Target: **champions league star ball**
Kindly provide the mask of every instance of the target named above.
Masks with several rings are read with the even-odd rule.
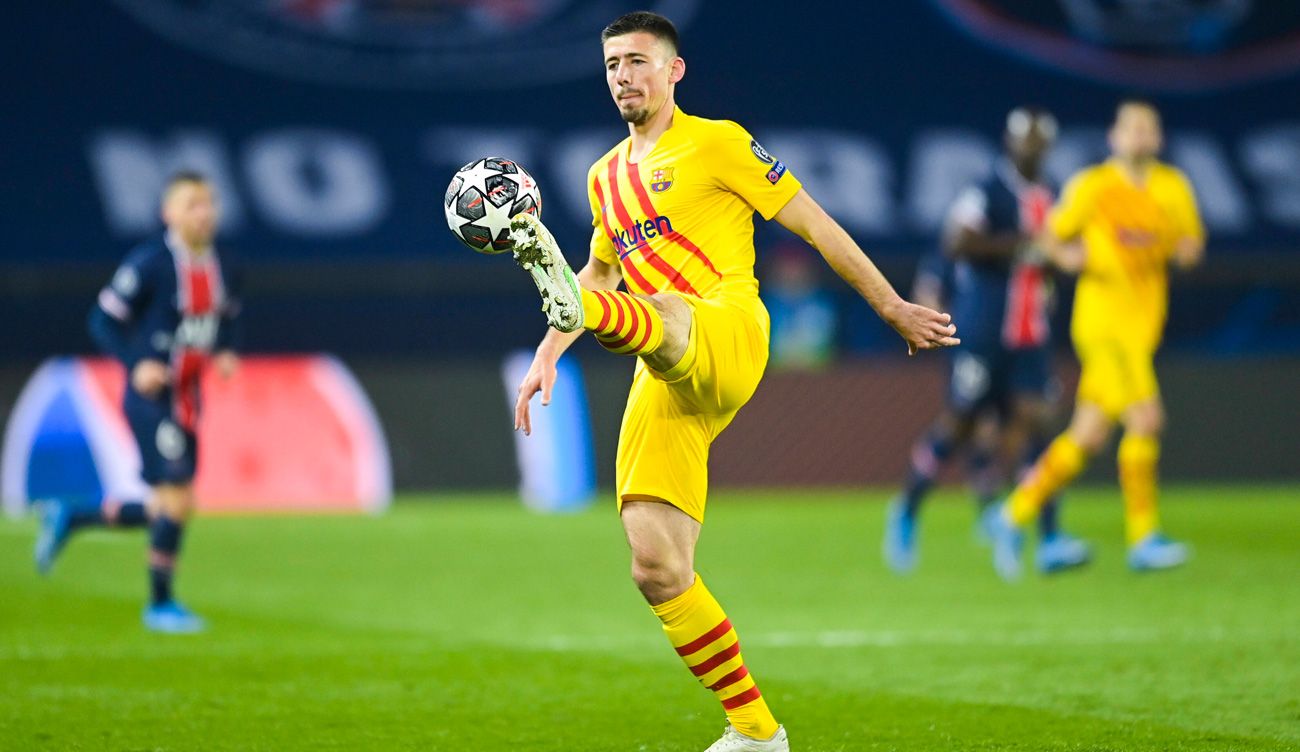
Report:
[[[510,219],[520,213],[532,213],[540,218],[542,202],[537,182],[517,162],[499,157],[479,159],[466,165],[455,174],[446,192],[444,206],[447,222],[453,234],[475,251],[486,254],[496,254],[511,250]]]

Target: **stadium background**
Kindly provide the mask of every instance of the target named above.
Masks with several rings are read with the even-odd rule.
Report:
[[[184,165],[212,174],[226,203],[222,245],[236,251],[247,267],[247,345],[252,352],[331,352],[350,364],[375,402],[391,448],[397,489],[512,488],[517,479],[499,364],[508,352],[533,345],[542,331],[530,283],[504,259],[475,257],[447,234],[438,204],[451,171],[469,159],[496,152],[529,166],[544,188],[546,220],[578,259],[590,232],[582,176],[591,160],[621,136],[595,61],[593,32],[627,2],[187,2],[116,0],[102,3],[28,4],[9,10],[5,174],[0,253],[0,412],[9,409],[25,377],[48,355],[90,352],[84,314],[122,253],[156,227],[155,196],[163,176]],[[1139,3],[930,2],[857,4],[834,18],[790,5],[665,0],[648,4],[680,19],[688,74],[678,98],[689,113],[737,120],[747,126],[872,253],[899,289],[908,289],[917,256],[934,247],[937,226],[954,192],[986,166],[1008,108],[1029,101],[1052,109],[1064,126],[1049,168],[1057,178],[1102,154],[1104,128],[1119,97],[1137,92],[1156,100],[1167,118],[1169,155],[1196,183],[1211,236],[1206,266],[1176,279],[1167,344],[1159,362],[1172,420],[1163,473],[1172,479],[1295,480],[1300,359],[1300,55],[1293,37],[1300,15],[1290,4],[1257,2],[1194,26],[1177,9],[1217,3],[1169,3],[1166,17],[1125,18]],[[942,379],[942,356],[910,359],[869,310],[823,268],[815,278],[835,326],[832,357],[817,369],[773,367],[755,400],[715,447],[714,479],[724,485],[888,484],[901,472],[907,444],[934,411]],[[631,368],[585,344],[576,350],[587,372],[600,482],[609,486],[616,423]],[[776,226],[759,228],[760,273],[769,281],[783,259],[799,266],[815,256]],[[1061,349],[1062,375],[1068,384],[1073,360]],[[1112,13],[1084,24],[1086,6]]]

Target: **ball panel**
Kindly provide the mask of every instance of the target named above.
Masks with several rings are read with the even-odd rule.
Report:
[[[519,185],[513,180],[501,175],[488,177],[486,183],[488,200],[497,207],[503,207],[511,203],[518,196]]]
[[[444,200],[444,205],[445,209],[449,209],[453,206],[464,183],[463,178],[459,175],[455,175],[447,189]]]
[[[485,216],[486,210],[483,194],[476,188],[471,187],[464,190],[456,200],[456,212],[458,216],[471,220],[479,220]]]
[[[480,251],[485,251],[491,242],[493,237],[490,229],[486,227],[470,223],[461,226],[459,229],[460,236],[465,243],[475,250]]]
[[[489,169],[508,174],[516,174],[520,171],[516,163],[511,160],[500,158],[487,158],[482,161],[485,167]]]

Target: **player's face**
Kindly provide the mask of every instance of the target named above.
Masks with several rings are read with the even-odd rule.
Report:
[[[634,125],[643,124],[656,114],[668,99],[675,83],[684,75],[684,62],[658,38],[648,32],[635,32],[607,39],[604,44],[605,66],[608,87],[623,119]]]
[[[1113,154],[1123,160],[1135,162],[1144,162],[1155,158],[1162,146],[1162,130],[1159,115],[1152,108],[1141,105],[1127,105],[1120,110],[1110,133],[1110,143]]]
[[[1036,122],[1021,134],[1008,134],[1006,141],[1009,156],[1024,173],[1031,176],[1037,174],[1047,153],[1052,147],[1055,138]]]
[[[215,234],[218,216],[216,201],[212,188],[204,183],[186,182],[173,187],[165,199],[163,209],[163,219],[167,226],[179,233],[188,244],[201,247],[210,244]]]

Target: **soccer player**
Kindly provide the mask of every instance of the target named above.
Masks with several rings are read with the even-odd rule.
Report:
[[[994,567],[1009,580],[1020,575],[1021,528],[1037,516],[1045,501],[1071,481],[1106,443],[1117,420],[1124,427],[1118,455],[1130,568],[1139,571],[1179,567],[1188,558],[1187,546],[1170,540],[1160,533],[1156,505],[1159,438],[1165,421],[1153,361],[1163,332],[1168,298],[1168,266],[1186,269],[1198,265],[1204,254],[1205,234],[1191,185],[1179,170],[1156,159],[1163,143],[1160,115],[1150,103],[1128,100],[1120,105],[1108,137],[1112,158],[1075,175],[1052,212],[1040,244],[1047,257],[1062,270],[1079,275],[1070,332],[1082,367],[1074,414],[1067,430],[1055,439],[1003,505],[994,525]]]
[[[607,85],[630,135],[595,163],[586,177],[594,226],[587,264],[575,276],[552,236],[532,214],[520,215],[512,222],[515,258],[537,283],[550,326],[518,391],[515,428],[530,432],[529,400],[540,391],[543,405],[549,404],[559,356],[586,329],[609,351],[638,357],[620,435],[617,457],[617,503],[631,553],[633,579],[663,626],[670,644],[691,671],[720,700],[729,722],[722,737],[708,750],[788,750],[786,733],[773,716],[743,660],[735,628],[694,568],[694,552],[705,511],[709,446],[755,391],[768,357],[769,317],[759,298],[754,273],[753,212],[775,219],[818,249],[830,265],[907,341],[909,352],[957,344],[951,317],[904,301],[843,229],[806,193],[792,173],[737,124],[688,115],[675,105],[675,88],[686,72],[673,23],[658,14],[637,11],[614,20],[601,34]]]
[[[128,377],[122,405],[142,460],[142,477],[152,489],[148,500],[105,499],[92,506],[68,500],[47,502],[35,553],[38,569],[46,573],[73,531],[93,526],[120,528],[149,527],[149,565],[150,599],[142,617],[147,628],[163,632],[192,632],[202,630],[205,622],[174,599],[172,582],[184,528],[194,508],[193,480],[196,467],[200,377],[211,359],[223,377],[231,376],[239,363],[236,355],[238,303],[232,268],[221,262],[213,245],[219,211],[212,185],[199,173],[181,172],[170,179],[163,193],[161,210],[166,232],[131,251],[102,292],[89,317],[89,331],[99,346],[124,364]]]
[[[1051,205],[1052,193],[1042,176],[1042,164],[1055,139],[1058,125],[1050,112],[1021,106],[1008,114],[1003,139],[1005,152],[987,179],[964,190],[951,209],[944,235],[947,265],[936,259],[921,269],[919,285],[927,289],[942,287],[948,290],[948,302],[963,328],[962,344],[953,351],[946,406],[912,450],[908,478],[902,493],[888,506],[883,549],[887,566],[903,574],[916,567],[918,512],[937,475],[955,450],[970,446],[972,477],[982,504],[991,504],[1002,482],[996,455],[1002,453],[1013,462],[1036,458],[1046,444],[1054,400],[1049,327],[1050,281],[1032,248]],[[1085,543],[1058,530],[1056,504],[1048,503],[1039,519],[1041,537],[1036,560],[1040,572],[1056,572],[1086,564],[1090,553]],[[1001,425],[1000,448],[991,452],[975,435],[990,412]]]

